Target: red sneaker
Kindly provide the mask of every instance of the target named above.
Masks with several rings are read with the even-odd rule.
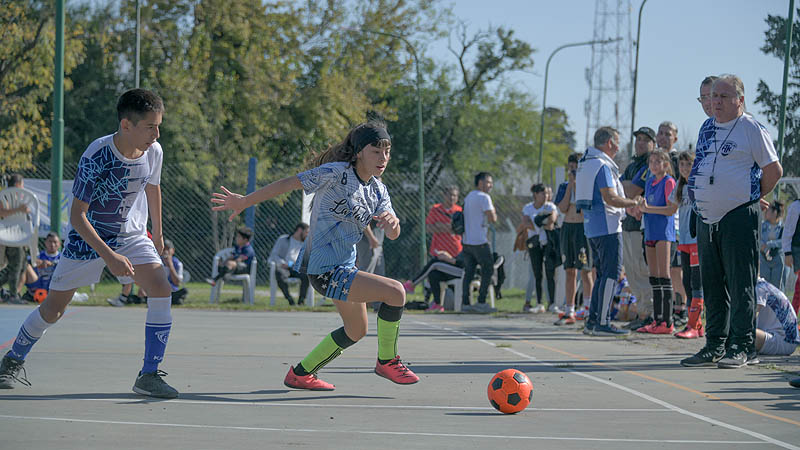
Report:
[[[397,384],[413,384],[419,382],[419,377],[415,374],[406,366],[402,362],[399,356],[397,356],[385,364],[382,364],[378,361],[375,368],[375,373]]]
[[[699,338],[704,336],[704,331],[702,327],[698,330],[693,328],[688,328],[687,328],[680,332],[675,334],[675,337],[685,339],[692,339]]]
[[[321,391],[331,391],[335,389],[334,385],[319,379],[316,374],[310,374],[302,376],[299,376],[295,374],[292,367],[291,367],[284,380],[284,385],[291,388]]]
[[[672,334],[674,331],[674,325],[671,324],[668,328],[666,322],[662,322],[662,323],[657,326],[656,326],[649,331],[649,333],[654,334]]]
[[[652,330],[658,326],[658,324],[654,321],[649,324],[644,326],[637,329],[636,332],[641,333],[652,333]]]

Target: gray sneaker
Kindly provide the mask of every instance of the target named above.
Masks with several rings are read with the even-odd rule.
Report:
[[[162,378],[168,374],[160,369],[155,372],[151,373],[139,373],[132,389],[136,393],[147,396],[162,398],[174,398],[178,397],[179,392],[167,384]]]
[[[741,350],[737,344],[732,344],[722,359],[717,362],[717,367],[722,368],[731,369],[740,368],[747,365],[748,359],[747,351]]]
[[[15,382],[28,386],[32,386],[26,377],[27,375],[23,366],[25,362],[9,357],[11,356],[5,355],[0,363],[0,389],[13,389]],[[22,376],[18,375],[21,370],[22,372]]]
[[[125,305],[125,304],[120,297],[119,295],[118,297],[112,298],[107,298],[106,301],[112,306],[117,307],[121,307]]]
[[[484,314],[496,312],[497,310],[496,308],[492,308],[489,304],[485,303],[476,303],[478,304],[471,305],[471,312],[479,313]]]

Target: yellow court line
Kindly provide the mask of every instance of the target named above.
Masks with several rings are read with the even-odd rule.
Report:
[[[583,361],[593,365],[608,368],[643,378],[695,394],[704,398],[718,401],[718,402],[742,411],[794,425],[800,427],[800,421],[793,420],[756,410],[735,402],[724,400],[716,396],[693,389],[662,379],[631,370],[617,367],[591,360],[585,357],[558,349],[536,342],[525,339],[518,339],[508,334],[493,331],[492,333],[498,335],[512,337],[514,341],[522,342],[541,347],[550,351]],[[446,322],[441,322],[451,325],[461,327],[462,323]]]

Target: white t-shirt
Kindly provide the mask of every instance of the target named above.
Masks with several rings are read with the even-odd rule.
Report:
[[[523,207],[522,212],[525,216],[529,217],[534,226],[534,230],[528,230],[528,239],[535,235],[539,235],[539,241],[541,245],[545,245],[547,242],[547,236],[545,231],[543,228],[536,226],[535,220],[536,216],[546,213],[551,213],[558,210],[555,204],[551,202],[544,202],[541,207],[535,209],[534,203],[532,202],[527,204]]]
[[[780,337],[788,343],[800,344],[800,338],[798,335],[798,326],[797,317],[791,304],[785,295],[777,288],[763,279],[759,277],[756,287],[756,298],[757,304],[763,307],[757,317],[757,328],[770,333],[774,336]]]
[[[717,123],[712,119],[707,120],[701,128],[696,149],[696,156],[689,182],[690,194],[694,200],[698,211],[705,223],[711,224],[719,222],[726,213],[745,203],[759,199],[761,195],[760,184],[762,176],[762,168],[778,160],[777,154],[766,128],[755,120],[750,114],[745,113],[738,118],[724,123]],[[710,183],[713,175],[714,183]]]
[[[75,198],[88,203],[87,219],[102,240],[114,251],[123,246],[133,237],[146,235],[146,226],[148,219],[148,211],[147,198],[144,192],[146,185],[159,185],[163,156],[162,148],[158,142],[153,143],[141,156],[135,159],[125,158],[114,145],[113,134],[98,139],[91,143],[81,157],[75,177],[72,192]],[[97,254],[74,229],[70,229],[62,256],[69,259],[84,260],[99,258]]]
[[[305,244],[303,241],[299,241],[290,235],[289,240],[289,244],[286,258],[284,259],[291,265],[295,262],[300,251]]]
[[[480,245],[488,243],[487,235],[488,225],[486,220],[485,211],[494,210],[493,204],[491,198],[487,193],[477,190],[473,190],[465,197],[463,211],[464,211],[465,231],[463,236],[462,243],[468,245]]]

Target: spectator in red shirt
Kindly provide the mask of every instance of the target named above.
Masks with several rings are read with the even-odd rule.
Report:
[[[457,204],[459,189],[455,186],[448,186],[443,189],[443,201],[432,206],[426,219],[426,230],[433,235],[429,251],[429,254],[436,259],[438,251],[445,251],[454,257],[461,253],[462,249],[461,236],[454,233],[451,228],[451,218],[454,212],[463,212],[462,207]]]

